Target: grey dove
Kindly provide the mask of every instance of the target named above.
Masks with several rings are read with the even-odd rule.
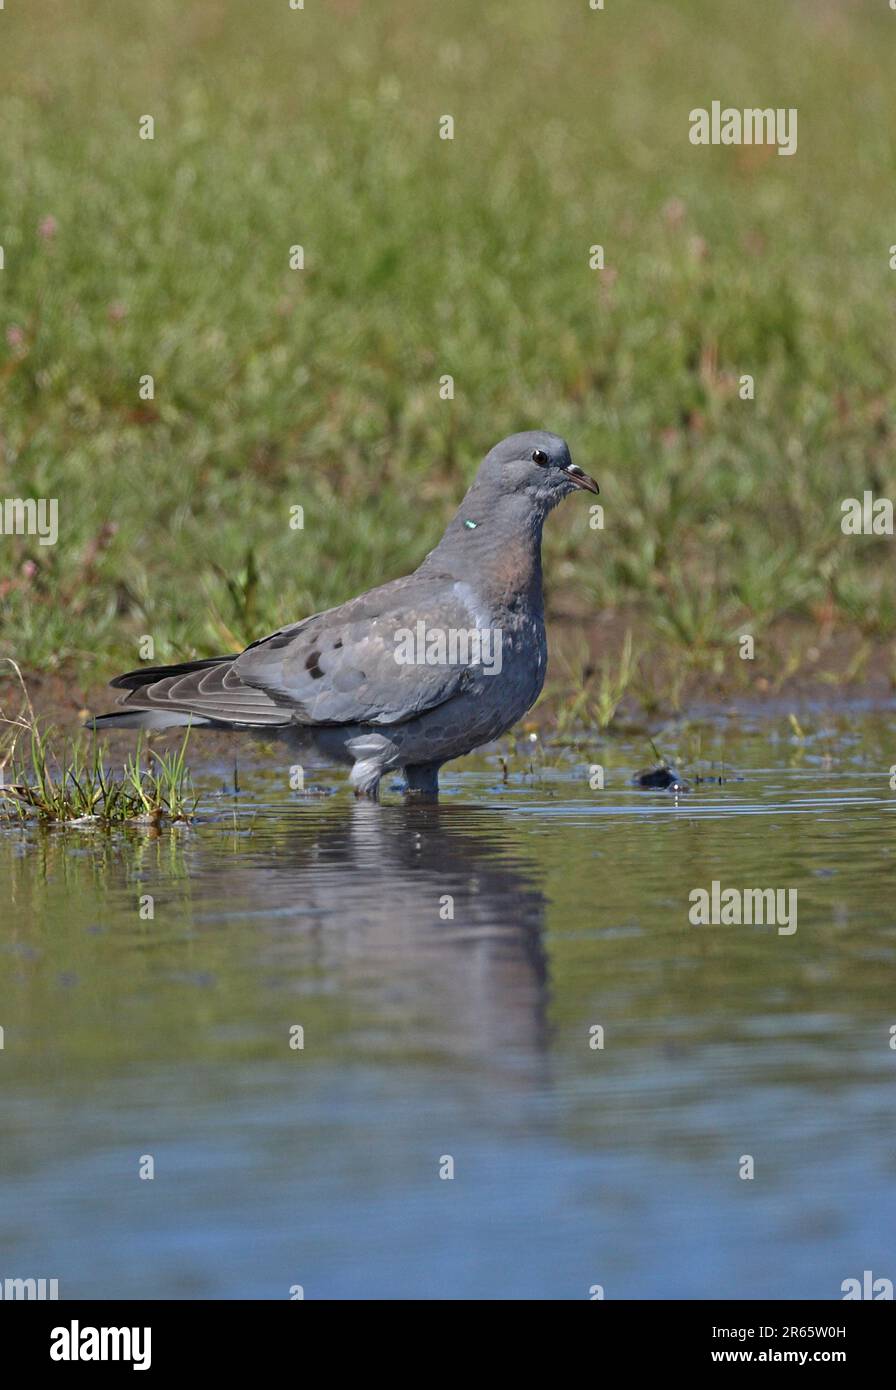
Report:
[[[383,775],[403,769],[409,795],[430,799],[437,796],[440,766],[502,735],[532,707],[544,684],[547,660],[542,583],[541,543],[544,518],[560,501],[576,489],[598,493],[597,483],[573,463],[566,441],[547,431],[530,431],[509,436],[490,450],[443,537],[411,575],[385,583],[343,604],[284,627],[250,645],[244,652],[164,667],[144,668],[119,676],[110,684],[126,691],[118,711],[89,720],[89,727],[125,726],[156,730],[185,725],[251,732],[284,739],[292,749],[351,765],[350,779],[356,793],[376,799]]]

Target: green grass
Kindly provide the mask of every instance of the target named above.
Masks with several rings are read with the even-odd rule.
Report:
[[[587,4],[498,4],[311,0],[297,13],[282,0],[43,1],[0,11],[0,497],[57,497],[61,538],[53,548],[26,537],[0,537],[1,648],[31,670],[70,666],[92,677],[138,662],[140,638],[153,637],[156,662],[225,650],[414,566],[435,541],[482,453],[504,433],[541,424],[563,433],[602,487],[605,529],[589,530],[587,506],[574,498],[548,523],[548,607],[636,611],[672,652],[733,652],[738,632],[761,634],[781,617],[820,619],[884,638],[896,631],[893,540],[841,535],[839,501],[867,489],[895,497],[896,277],[887,260],[896,236],[896,16],[886,5],[790,1]],[[798,154],[690,146],[688,112],[717,98],[730,105],[798,107]],[[756,377],[756,400],[742,402],[732,384],[745,372]],[[588,269],[589,246],[605,245],[607,270]],[[137,139],[141,115],[155,116],[155,140]],[[305,270],[289,270],[289,247],[304,245]],[[450,112],[456,139],[438,140],[438,119]],[[614,674],[590,698],[609,710]],[[155,400],[140,401],[138,379],[153,374]],[[442,374],[455,376],[455,400],[438,398]],[[288,525],[294,505],[304,507],[304,530]]]
[[[628,631],[623,639],[618,665],[606,662],[598,674],[587,650],[568,661],[562,675],[547,686],[546,697],[555,701],[557,732],[561,737],[582,726],[604,730],[613,722],[620,704],[629,692],[637,675],[641,659],[633,650],[632,633]]]
[[[198,802],[186,764],[189,729],[179,748],[162,753],[152,749],[146,751],[142,734],[117,775],[106,766],[107,753],[100,740],[60,739],[53,730],[44,728],[36,717],[19,669],[14,668],[24,696],[21,710],[10,719],[0,709],[0,821],[38,819],[47,823],[92,822],[107,826],[134,823],[186,822],[192,819]],[[23,743],[27,751],[23,759],[21,750]]]
[[[2,771],[9,782],[0,782],[0,818],[27,819],[32,816],[54,823],[93,821],[106,825],[137,823],[185,822],[193,819],[198,799],[193,793],[190,775],[185,765],[186,739],[178,751],[161,753],[149,749],[150,765],[143,767],[144,745],[139,739],[135,753],[126,759],[119,775],[108,770],[103,746],[77,739],[55,743],[52,730],[44,730],[36,722],[29,731],[27,761],[12,761]]]

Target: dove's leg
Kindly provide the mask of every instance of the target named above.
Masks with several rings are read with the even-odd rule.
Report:
[[[407,795],[416,800],[438,800],[438,774],[441,764],[434,762],[425,764],[409,765],[404,768],[407,784]]]
[[[370,758],[355,761],[350,772],[350,781],[357,797],[367,797],[376,801],[379,795],[379,786],[383,771],[382,762],[378,759]]]
[[[378,800],[379,784],[394,749],[390,740],[381,733],[370,730],[366,730],[344,743],[342,750],[342,758],[346,753],[354,760],[349,777],[356,796]]]

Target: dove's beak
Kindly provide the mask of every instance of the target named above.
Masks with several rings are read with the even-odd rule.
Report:
[[[575,486],[580,489],[589,491],[595,494],[599,494],[599,487],[596,481],[574,464],[569,464],[563,471]]]

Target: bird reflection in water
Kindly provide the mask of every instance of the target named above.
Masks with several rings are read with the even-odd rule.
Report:
[[[307,995],[310,988],[343,993],[351,1003],[350,1030],[374,1043],[400,1040],[403,1053],[416,1045],[517,1070],[542,1057],[546,1040],[547,964],[543,941],[546,902],[534,863],[522,852],[502,811],[464,806],[377,806],[328,802],[305,805],[285,813],[259,815],[243,852],[196,865],[195,871],[210,920],[219,920],[221,899],[226,899],[229,914],[264,922],[264,939],[251,938],[258,968]]]

